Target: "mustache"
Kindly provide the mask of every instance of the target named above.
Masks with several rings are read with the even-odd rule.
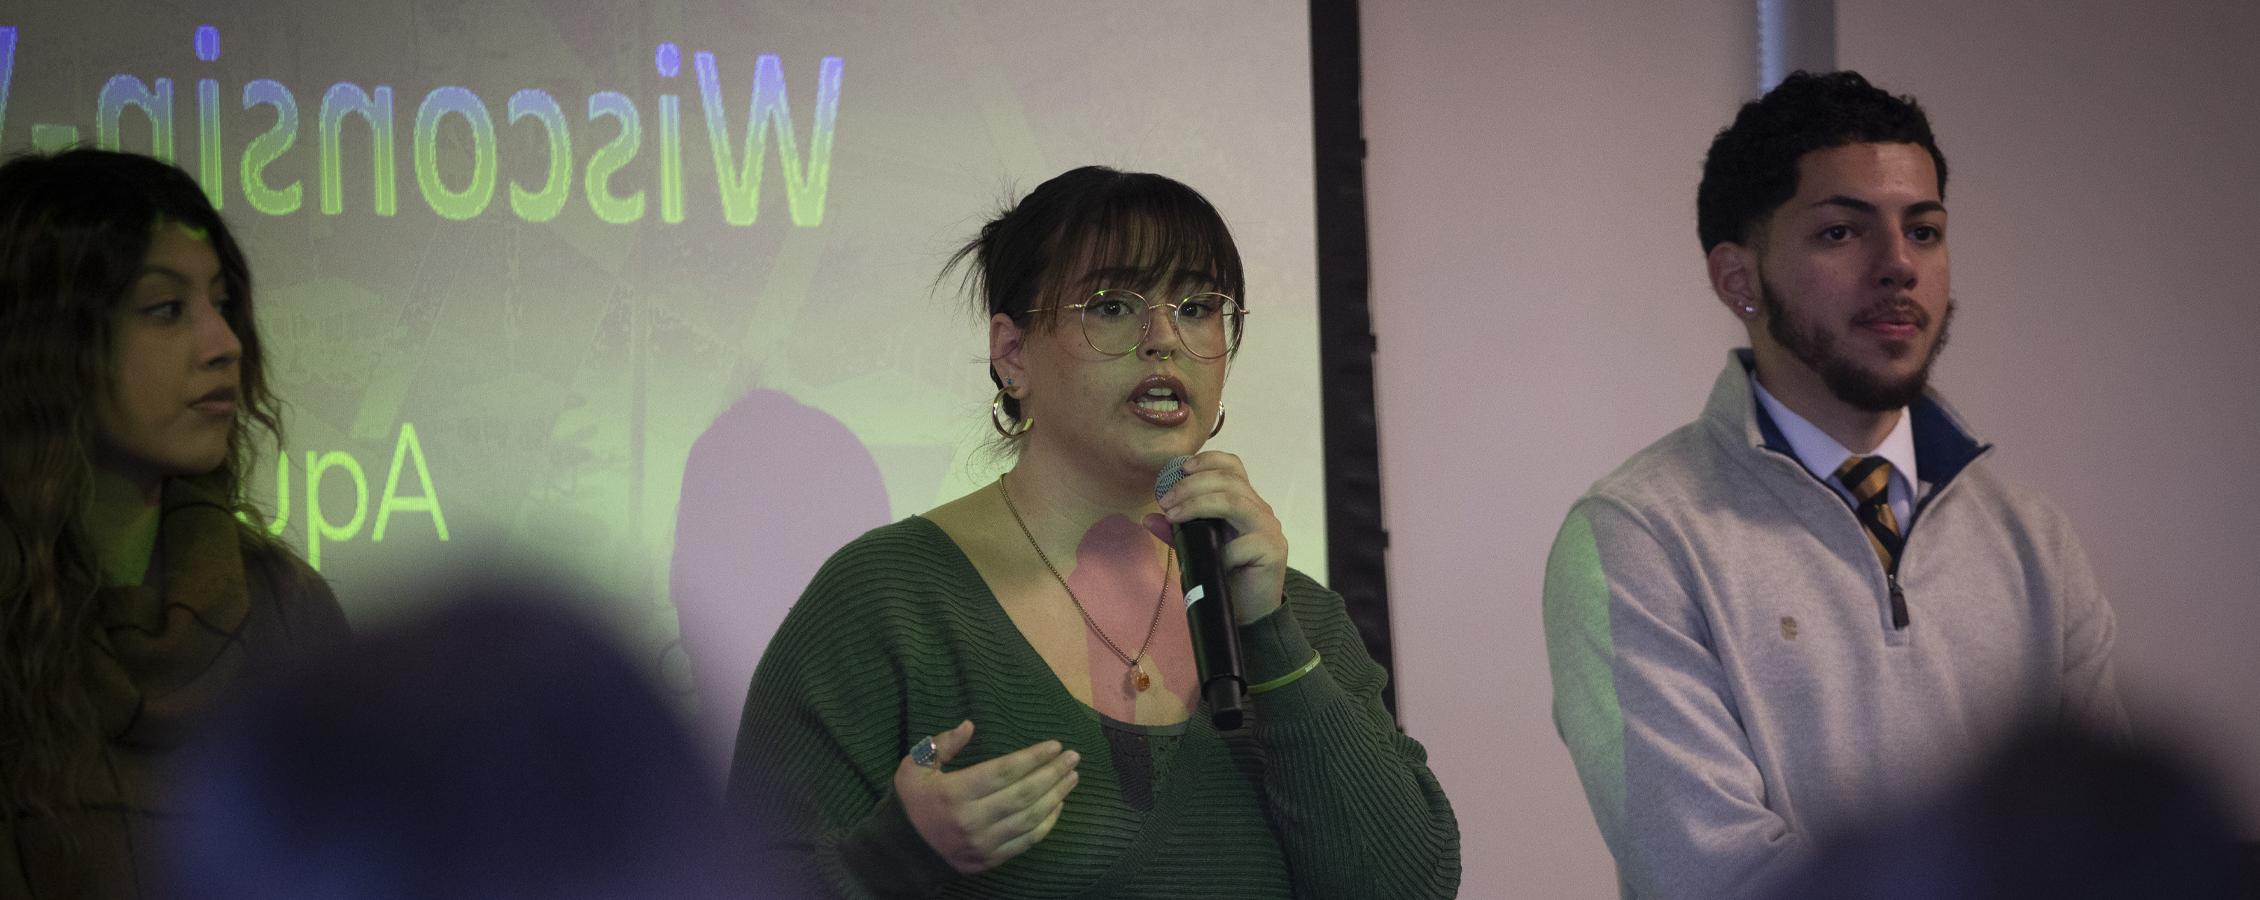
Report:
[[[1912,299],[1896,298],[1873,304],[1861,311],[1854,319],[1855,324],[1864,324],[1884,320],[1903,320],[1911,323],[1920,329],[1927,329],[1931,323],[1931,315]]]

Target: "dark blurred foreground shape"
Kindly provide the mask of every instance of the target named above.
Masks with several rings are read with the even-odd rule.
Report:
[[[643,673],[554,589],[516,583],[453,587],[435,611],[401,627],[365,636],[349,650],[301,669],[277,689],[251,696],[218,723],[181,775],[189,816],[179,821],[170,850],[182,898],[697,898],[764,896],[729,852],[742,846],[723,825],[717,798],[683,728]]]
[[[2124,743],[2086,731],[2053,725],[2025,729],[1933,803],[1828,844],[1809,869],[1774,897],[1913,900],[2165,898],[2199,900],[2260,897],[2251,844],[2238,845],[2219,784],[2168,746]]]

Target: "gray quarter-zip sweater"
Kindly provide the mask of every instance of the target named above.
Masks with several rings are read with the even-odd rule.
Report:
[[[2114,618],[2064,517],[2040,496],[1999,479],[1981,461],[1989,451],[1935,395],[1910,406],[1919,467],[1933,487],[1918,502],[1893,584],[1847,503],[1800,464],[1752,396],[1748,351],[1735,351],[1700,417],[1635,455],[1573,505],[1546,566],[1544,613],[1556,722],[1617,865],[1624,897],[1748,897],[1798,863],[1815,835],[1858,823],[1935,788],[2015,724],[2034,715],[2077,718],[2123,734],[2126,724],[2111,674]],[[1909,610],[1906,628],[1892,625],[1894,588]]]

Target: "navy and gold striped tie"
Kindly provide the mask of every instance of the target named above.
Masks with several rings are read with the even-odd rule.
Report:
[[[1840,467],[1834,474],[1853,496],[1855,515],[1866,530],[1870,542],[1887,573],[1896,573],[1896,563],[1903,545],[1902,532],[1888,500],[1889,487],[1893,466],[1881,456],[1851,456]]]

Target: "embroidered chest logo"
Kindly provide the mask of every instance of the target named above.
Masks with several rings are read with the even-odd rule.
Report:
[[[1796,640],[1798,633],[1798,624],[1794,616],[1783,616],[1780,620],[1780,631],[1784,640]]]

